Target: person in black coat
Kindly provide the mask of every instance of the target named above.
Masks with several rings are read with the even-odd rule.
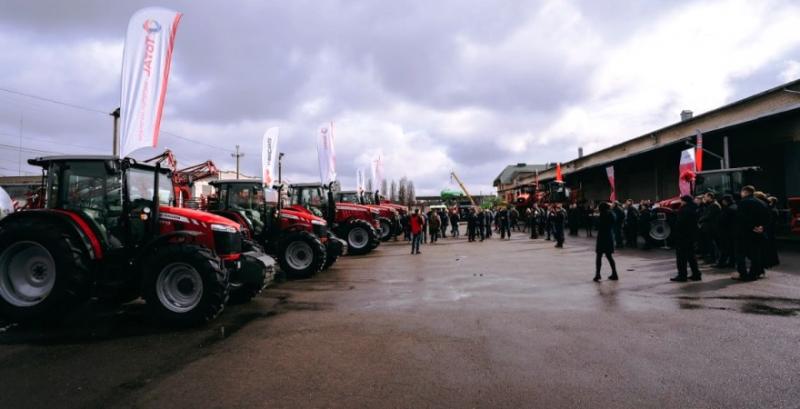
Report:
[[[599,215],[596,221],[597,232],[596,249],[596,259],[595,264],[596,268],[596,272],[593,280],[598,283],[601,279],[601,275],[602,257],[605,255],[612,269],[612,273],[608,278],[611,280],[617,280],[618,278],[615,261],[612,255],[614,251],[614,242],[612,230],[615,222],[614,217],[610,210],[610,206],[606,201],[599,204]]]
[[[735,237],[738,231],[736,225],[738,207],[731,195],[724,195],[721,200],[721,209],[719,217],[717,230],[720,238],[719,244],[720,256],[714,268],[727,268],[735,266]]]
[[[457,211],[452,211],[449,216],[449,220],[451,225],[451,233],[452,237],[458,237],[460,236],[459,225],[459,216]]]
[[[687,282],[687,263],[691,269],[692,275],[688,279],[699,282],[702,278],[695,256],[695,245],[698,233],[698,211],[697,206],[691,196],[686,196],[681,197],[682,205],[678,211],[675,226],[675,243],[678,274],[669,280],[677,282]]]
[[[624,246],[623,236],[622,232],[625,218],[625,213],[620,202],[614,202],[611,210],[615,218],[615,222],[613,227],[613,231],[615,242],[617,248],[623,248]]]
[[[564,233],[567,214],[560,203],[557,203],[553,209],[553,211],[551,214],[551,227],[552,225],[554,239],[556,240],[555,248],[563,248],[565,238]]]
[[[476,215],[475,220],[475,224],[477,231],[476,237],[478,235],[480,242],[484,241],[485,237],[485,232],[484,228],[486,219],[483,209],[479,209]]]
[[[467,213],[467,224],[468,242],[474,242],[476,237],[477,217],[474,209],[470,209],[469,213]]]
[[[767,198],[767,203],[769,211],[769,217],[767,225],[765,227],[764,264],[765,269],[777,266],[780,264],[776,242],[776,235],[779,223],[780,223],[780,212],[777,207],[778,198],[771,196]]]
[[[634,205],[632,200],[628,199],[625,204],[624,209],[625,214],[624,225],[624,231],[626,246],[634,249],[638,247],[639,219],[640,215],[639,212]]]
[[[567,217],[567,221],[569,228],[569,236],[577,236],[581,218],[580,210],[577,204],[574,203],[569,206]]]
[[[639,234],[643,238],[644,242],[644,249],[647,250],[654,247],[653,240],[650,236],[650,225],[652,220],[651,205],[646,201],[641,201],[640,206],[638,228]]]
[[[742,200],[738,203],[736,243],[736,262],[739,279],[743,281],[749,281],[756,280],[763,272],[763,254],[764,226],[768,223],[769,212],[765,204],[753,196],[755,188],[749,185],[742,188],[741,193]],[[747,267],[747,258],[751,263],[749,271]]]
[[[721,214],[721,206],[719,205],[713,192],[707,192],[703,197],[703,201],[704,205],[699,219],[701,247],[703,258],[708,262],[714,262],[718,260],[719,256],[719,235],[718,231],[719,223],[719,218]]]

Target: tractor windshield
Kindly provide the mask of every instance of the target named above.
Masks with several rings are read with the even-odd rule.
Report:
[[[703,194],[709,192],[715,193],[716,195],[731,194],[735,195],[740,191],[743,185],[743,173],[739,171],[734,172],[726,172],[712,173],[703,175],[703,174],[697,176],[695,188],[696,194]]]
[[[356,203],[356,204],[360,202],[359,199],[358,194],[354,192],[349,192],[345,193],[340,193],[339,197],[340,201],[345,202],[352,203]]]
[[[128,177],[128,191],[131,203],[137,200],[152,201],[154,190],[154,171],[145,169],[131,168],[127,171]],[[173,196],[172,182],[167,174],[161,173],[159,176],[159,200],[161,205],[171,205]]]
[[[76,161],[74,162],[55,162],[50,166],[47,183],[47,207],[79,211],[102,226],[114,225],[115,220],[122,214],[122,199],[121,178],[119,172],[108,168],[106,161]]]
[[[240,184],[232,184],[229,189],[228,198],[230,207],[237,210],[262,210],[266,202],[263,189],[260,185]]]

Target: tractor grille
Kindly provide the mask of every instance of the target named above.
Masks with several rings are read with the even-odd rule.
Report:
[[[314,224],[313,227],[314,234],[318,237],[324,237],[327,235],[328,231],[327,225],[318,225]]]
[[[233,233],[217,231],[213,232],[214,237],[216,252],[221,255],[224,255],[241,253],[242,245],[242,237],[240,233]]]

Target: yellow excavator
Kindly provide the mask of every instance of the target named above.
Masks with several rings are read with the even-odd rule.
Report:
[[[458,177],[454,171],[451,171],[451,178],[452,178],[457,182],[461,189],[468,198],[473,206],[477,206],[476,202],[467,190],[463,183],[462,182]]]

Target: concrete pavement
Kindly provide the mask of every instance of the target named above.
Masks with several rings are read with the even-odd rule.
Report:
[[[800,406],[800,298],[800,257],[795,253],[782,253],[784,264],[761,282],[741,283],[728,279],[728,272],[705,271],[704,282],[680,284],[667,282],[674,269],[673,254],[665,250],[616,252],[621,282],[606,282],[607,264],[602,284],[592,283],[594,256],[591,240],[567,237],[566,249],[554,249],[553,243],[517,235],[503,243],[496,237],[480,244],[451,239],[422,247],[422,255],[410,256],[407,244],[389,242],[368,256],[342,258],[331,270],[308,280],[281,283],[248,305],[230,308],[209,327],[187,331],[172,331],[149,327],[136,304],[119,311],[91,305],[65,328],[43,330],[3,324],[0,336],[0,408],[144,407],[149,408],[449,407],[758,408]]]

